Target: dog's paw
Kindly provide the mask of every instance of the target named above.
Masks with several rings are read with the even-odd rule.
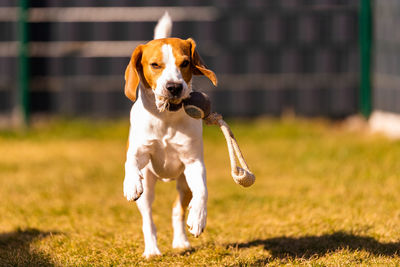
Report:
[[[126,197],[128,201],[136,201],[140,197],[143,192],[143,187],[142,182],[140,178],[139,179],[125,178],[123,186],[124,196]]]
[[[175,237],[173,241],[172,247],[175,249],[187,249],[191,247],[189,242],[186,237],[187,236],[182,236],[178,237]]]
[[[195,236],[196,237],[197,237],[203,232],[206,225],[207,211],[205,204],[203,205],[195,205],[191,202],[189,205],[189,211],[187,220],[187,224],[189,228],[189,232]]]
[[[157,246],[153,247],[146,247],[144,253],[141,255],[147,259],[152,258],[150,257],[160,256],[162,255],[160,251],[157,247]]]

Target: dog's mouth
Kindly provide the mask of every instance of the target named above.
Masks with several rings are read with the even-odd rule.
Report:
[[[175,111],[179,110],[182,106],[183,102],[183,98],[174,96],[168,97],[160,95],[156,95],[156,104],[157,108],[160,112],[164,112],[166,110],[171,111]]]
[[[174,105],[179,104],[184,100],[182,98],[173,96],[174,97],[169,98],[168,101],[170,104],[176,104]]]

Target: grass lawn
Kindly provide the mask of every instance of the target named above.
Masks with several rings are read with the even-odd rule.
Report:
[[[370,136],[361,132],[349,132],[338,126],[324,121],[287,119],[282,121],[264,119],[248,122],[234,121],[230,123],[245,156],[257,179],[251,188],[243,188],[235,184],[230,176],[230,169],[226,145],[221,132],[214,126],[205,126],[205,159],[207,168],[209,195],[207,228],[199,238],[190,237],[193,249],[186,251],[172,250],[171,206],[176,196],[175,183],[158,183],[154,211],[155,222],[158,230],[158,243],[163,256],[146,261],[141,255],[144,249],[140,215],[135,204],[127,202],[123,197],[122,188],[126,142],[128,130],[127,120],[114,122],[60,121],[36,126],[29,132],[1,131],[0,139],[0,266],[189,266],[248,266],[294,264],[319,266],[346,265],[400,265],[400,142],[390,141],[378,136]]]

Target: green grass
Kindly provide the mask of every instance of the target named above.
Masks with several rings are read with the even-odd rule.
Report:
[[[60,121],[38,125],[28,132],[0,131],[0,266],[193,266],[310,265],[314,266],[381,265],[400,265],[400,143],[359,132],[349,132],[337,125],[319,120],[273,120],[264,119],[248,122],[234,120],[230,123],[246,158],[257,179],[251,188],[243,188],[235,184],[230,176],[230,169],[226,145],[220,130],[214,126],[205,126],[205,158],[207,167],[209,195],[207,228],[199,238],[189,237],[194,249],[187,251],[172,250],[171,206],[176,195],[174,183],[158,183],[153,216],[158,229],[158,244],[164,256],[146,260],[141,257],[144,248],[140,216],[135,205],[126,201],[122,193],[123,171],[128,125],[125,121],[112,122]]]

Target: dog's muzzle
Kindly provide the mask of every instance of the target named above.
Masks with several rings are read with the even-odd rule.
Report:
[[[184,84],[179,82],[168,82],[165,86],[165,92],[166,90],[168,96],[156,95],[158,100],[157,107],[161,112],[165,110],[172,111],[177,111],[183,106],[184,90]]]
[[[170,95],[171,96],[168,101],[169,102],[166,109],[170,111],[177,111],[182,107],[183,103],[181,97],[183,89],[183,83],[169,82],[166,84],[166,88]]]

